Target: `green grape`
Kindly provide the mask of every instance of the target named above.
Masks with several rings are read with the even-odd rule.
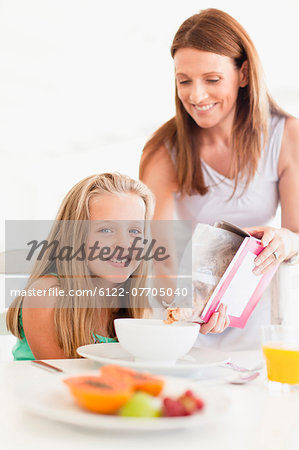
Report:
[[[119,415],[126,417],[146,417],[150,418],[155,417],[159,417],[161,414],[161,407],[160,403],[158,399],[146,393],[142,392],[136,392],[131,398],[119,411]]]

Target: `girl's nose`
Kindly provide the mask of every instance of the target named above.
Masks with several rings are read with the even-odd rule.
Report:
[[[115,245],[120,247],[124,249],[124,253],[126,253],[128,249],[131,245],[132,243],[132,239],[128,233],[129,232],[120,230],[117,235],[117,239],[116,240]]]
[[[200,103],[207,98],[208,98],[208,94],[205,89],[201,82],[197,81],[199,82],[195,82],[192,84],[192,88],[190,94],[189,99],[192,104],[198,104]]]

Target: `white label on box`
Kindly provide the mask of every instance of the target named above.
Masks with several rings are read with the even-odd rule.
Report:
[[[248,252],[230,283],[226,291],[221,300],[221,303],[227,304],[228,308],[228,315],[231,315],[235,317],[240,317],[248,303],[256,288],[262,276],[262,275],[257,276],[252,273],[254,266],[254,260],[256,257],[256,255],[250,252]]]

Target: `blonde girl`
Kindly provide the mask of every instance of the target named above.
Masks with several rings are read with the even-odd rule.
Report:
[[[133,257],[126,262],[117,256],[112,259],[97,258],[98,248],[89,259],[88,248],[104,247],[114,250],[117,246],[124,249],[124,256],[128,255],[128,249],[135,238],[144,236],[146,223],[151,218],[153,209],[153,197],[148,188],[142,183],[117,173],[106,173],[87,177],[72,188],[63,201],[48,239],[48,243],[59,242],[57,253],[53,257],[53,245],[49,245],[42,253],[41,259],[36,262],[26,287],[27,292],[40,290],[45,294],[41,297],[33,296],[17,297],[8,310],[7,319],[7,327],[18,339],[13,351],[14,359],[39,359],[72,358],[78,357],[76,350],[79,346],[96,342],[108,342],[115,341],[114,319],[120,317],[143,317],[148,309],[146,299],[136,294],[146,284],[147,266],[145,261],[136,261]],[[82,251],[77,253],[77,257],[68,258],[62,253],[71,248],[73,252],[81,248]],[[92,292],[96,295],[81,296],[81,292]],[[133,294],[132,288],[137,288]]]

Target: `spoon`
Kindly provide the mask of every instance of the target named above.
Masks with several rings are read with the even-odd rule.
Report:
[[[56,372],[63,373],[65,372],[61,369],[55,366],[40,360],[32,360],[31,363],[36,366],[52,372]]]
[[[246,375],[245,373],[235,375],[227,377],[226,376],[226,381],[231,384],[239,385],[248,383],[248,382],[252,381],[257,378],[260,374],[259,372],[254,372]]]
[[[255,367],[251,369],[243,367],[229,361],[225,362],[226,363],[221,364],[221,367],[224,367],[232,369],[238,372],[253,372],[262,368],[262,364],[259,364],[255,366]]]

